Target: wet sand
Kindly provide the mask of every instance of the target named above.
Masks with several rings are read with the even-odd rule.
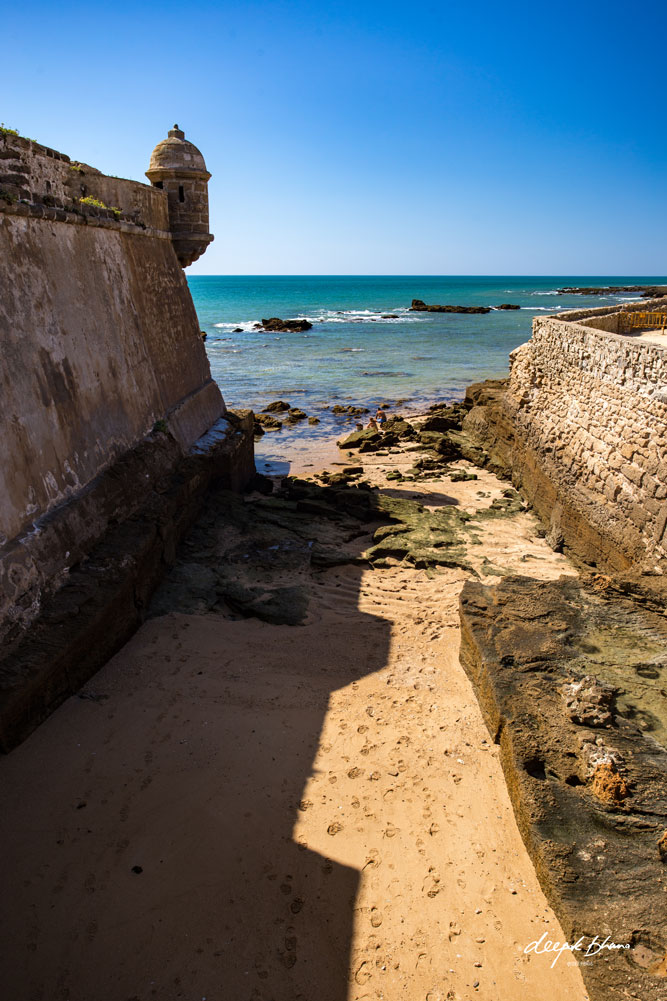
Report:
[[[458,661],[458,594],[470,571],[443,568],[436,573],[396,565],[380,570],[352,564],[313,573],[308,618],[302,627],[216,616],[171,614],[148,621],[110,663],[0,764],[4,806],[0,842],[4,867],[3,993],[15,1001],[141,1001],[180,998],[190,1001],[473,1001],[584,1001],[586,994],[577,966],[522,952],[533,939],[565,937],[542,892],[515,823],[496,749],[484,725],[473,691]],[[469,560],[484,581],[512,571],[547,579],[574,571],[538,537],[533,517],[523,514],[479,524],[483,545],[469,545]],[[410,466],[410,458],[363,456],[368,478],[399,495],[419,496],[429,506],[455,502],[470,511],[489,505],[505,486],[484,470],[472,481],[437,480],[394,487],[385,478],[386,470]]]

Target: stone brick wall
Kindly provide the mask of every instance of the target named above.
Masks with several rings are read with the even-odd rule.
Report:
[[[27,139],[0,131],[0,206],[3,210],[36,215],[55,221],[75,223],[116,222],[155,235],[160,231],[167,239],[169,228],[166,194],[160,190],[139,182],[107,176],[90,166],[71,161],[69,156]],[[108,210],[80,202],[82,198],[93,198],[107,206]]]
[[[532,339],[512,353],[509,384],[502,407],[520,442],[555,486],[550,515],[552,541],[558,542],[564,506],[570,506],[629,561],[648,569],[663,563],[667,555],[667,348],[613,332],[619,313],[617,308],[574,312],[534,320]],[[660,302],[632,304],[629,309],[659,308]]]

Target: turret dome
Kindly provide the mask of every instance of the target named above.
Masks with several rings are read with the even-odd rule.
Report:
[[[203,156],[197,147],[192,143],[186,140],[184,132],[175,125],[168,133],[168,137],[156,145],[151,156],[148,174],[155,170],[171,170],[204,173],[208,174]]]

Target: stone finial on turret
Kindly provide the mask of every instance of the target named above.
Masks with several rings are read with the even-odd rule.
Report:
[[[202,255],[214,237],[209,232],[208,181],[210,176],[201,152],[190,142],[185,139],[185,134],[176,124],[168,133],[168,137],[157,145],[153,151],[146,175],[153,186],[161,188],[167,192],[170,230],[176,254],[182,267],[187,267]]]

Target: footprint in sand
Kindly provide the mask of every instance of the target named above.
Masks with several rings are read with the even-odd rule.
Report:
[[[371,964],[367,961],[363,961],[358,968],[355,973],[354,979],[357,984],[362,985],[366,984],[372,975],[372,969]]]
[[[347,774],[350,779],[355,779],[361,775],[361,769],[355,766],[349,770]]]
[[[377,907],[371,907],[370,922],[373,928],[377,928],[382,924],[383,918],[382,914]]]
[[[327,832],[330,836],[334,836],[343,830],[343,825],[336,821],[328,826]]]

